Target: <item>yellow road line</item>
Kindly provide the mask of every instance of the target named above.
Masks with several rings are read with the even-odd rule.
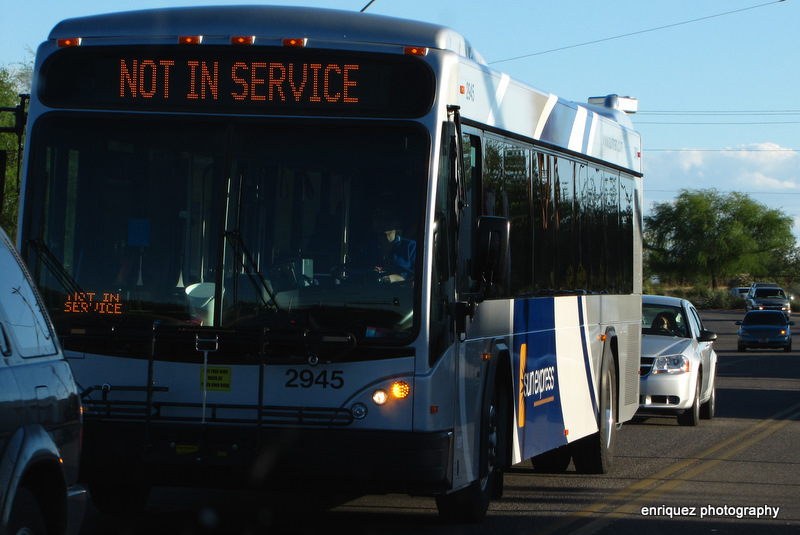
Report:
[[[639,496],[630,502],[619,507],[608,514],[620,517],[640,511],[643,504],[652,503],[653,499],[666,494],[712,468],[721,462],[750,447],[789,424],[791,419],[774,421],[767,428],[745,440],[718,456],[704,461],[682,473],[677,477],[667,481],[653,489]],[[799,412],[793,416],[800,415]]]
[[[647,478],[638,481],[619,491],[605,499],[592,504],[544,529],[538,534],[543,535],[557,532],[596,514],[602,515],[594,522],[606,522],[610,519],[621,518],[633,513],[644,504],[671,491],[714,466],[762,440],[780,429],[800,415],[800,404],[796,404],[713,445],[695,456],[671,465]],[[620,502],[626,502],[606,514],[601,512]],[[707,459],[719,451],[733,445],[730,450],[713,458]],[[680,477],[671,477],[681,472]]]

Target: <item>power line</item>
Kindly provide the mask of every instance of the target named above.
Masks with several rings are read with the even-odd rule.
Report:
[[[745,149],[747,148],[740,149],[697,149],[683,148],[679,149],[661,148],[644,148],[643,152],[726,152],[730,153],[749,152],[775,152],[798,153],[798,150],[786,148],[772,149]]]
[[[783,2],[786,0],[774,0],[774,1],[766,3],[730,11],[686,21],[671,24],[625,34],[562,47],[508,58],[489,62],[489,64],[496,64],[545,54],[599,43],[623,38],[689,24],[702,21],[764,7],[774,4]]]
[[[681,126],[694,126],[698,125],[715,126],[738,126],[745,125],[749,126],[766,125],[787,125],[800,124],[800,121],[760,121],[738,122],[673,122],[651,121],[636,121],[636,125],[658,125]]]
[[[697,110],[693,111],[679,110],[652,110],[640,111],[636,115],[676,116],[759,116],[794,115],[800,115],[800,110]]]
[[[792,191],[755,191],[733,190],[719,190],[722,191],[741,193],[751,195],[770,195],[774,194],[779,195],[800,195],[800,192]],[[646,193],[674,193],[687,188],[665,189],[653,189],[647,188],[643,191]]]

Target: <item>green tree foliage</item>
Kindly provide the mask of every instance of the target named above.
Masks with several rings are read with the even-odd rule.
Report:
[[[681,190],[674,202],[656,203],[650,215],[645,218],[645,240],[649,270],[653,273],[678,282],[710,283],[713,289],[724,279],[740,273],[748,273],[757,278],[777,276],[782,269],[779,264],[789,258],[796,244],[792,231],[792,219],[778,210],[771,209],[751,199],[748,195],[736,192],[723,194],[714,189],[699,190]]]
[[[5,168],[0,168],[5,180],[0,180],[0,184],[5,184],[0,207],[0,224],[13,240],[16,235],[19,197],[18,166],[19,160],[22,156],[19,152],[19,140],[14,133],[0,133],[0,151],[4,151],[6,158]],[[20,102],[19,94],[30,92],[30,82],[33,69],[33,53],[31,50],[29,63],[18,63],[12,67],[0,66],[0,108],[15,108]],[[0,116],[0,127],[12,127],[15,123],[14,113],[4,112]]]

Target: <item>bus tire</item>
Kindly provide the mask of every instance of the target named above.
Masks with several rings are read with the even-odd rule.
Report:
[[[560,447],[543,453],[532,458],[531,461],[535,473],[548,473],[557,474],[566,472],[572,457],[571,449],[567,446]]]
[[[612,355],[608,355],[604,360],[604,370],[601,377],[599,404],[599,432],[574,442],[572,447],[573,459],[576,469],[579,473],[592,474],[603,474],[609,472],[612,466],[616,436],[616,402],[617,398],[616,377],[616,366]]]
[[[502,494],[503,476],[502,468],[498,462],[498,454],[504,446],[503,434],[506,430],[504,407],[498,395],[497,388],[493,388],[491,400],[482,419],[482,431],[483,435],[481,439],[482,449],[480,461],[482,469],[486,475],[471,483],[466,487],[449,494],[436,495],[436,503],[440,518],[448,522],[459,523],[479,523],[483,521],[492,498],[497,498]]]

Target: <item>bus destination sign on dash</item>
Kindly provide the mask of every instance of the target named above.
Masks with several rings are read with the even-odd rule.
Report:
[[[40,99],[50,107],[85,109],[89,108],[140,111],[176,111],[206,113],[246,113],[354,116],[417,117],[428,112],[433,102],[434,84],[431,69],[419,59],[398,55],[260,47],[86,47],[59,50],[44,63]]]

